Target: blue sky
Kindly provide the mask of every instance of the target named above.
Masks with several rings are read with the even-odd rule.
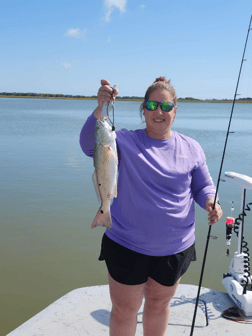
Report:
[[[193,97],[202,99],[213,98],[233,98],[252,8],[252,0],[214,0],[210,1],[200,0],[154,0],[67,0],[28,0],[22,1],[11,0],[2,2],[0,12],[0,92],[21,92],[56,93],[78,95],[96,95],[102,78],[110,80],[111,84],[117,84],[121,96],[128,95],[143,96],[148,86],[159,76],[170,78],[176,90],[178,97]],[[247,61],[244,65],[239,90],[241,97],[252,97],[252,33],[251,31],[246,54]]]

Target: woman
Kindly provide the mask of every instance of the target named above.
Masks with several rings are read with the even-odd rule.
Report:
[[[140,307],[144,295],[145,301],[143,316],[143,328],[145,336],[163,336],[168,325],[170,302],[175,293],[181,277],[187,270],[191,261],[196,259],[194,243],[195,218],[194,205],[194,200],[208,212],[209,225],[216,223],[222,215],[221,207],[217,203],[213,211],[215,188],[207,168],[205,156],[202,149],[198,143],[192,139],[176,132],[171,129],[177,110],[177,97],[174,89],[165,77],[160,77],[147,89],[143,103],[140,109],[145,118],[146,128],[141,130],[129,131],[123,129],[116,132],[117,147],[119,160],[118,172],[118,194],[111,207],[112,228],[106,230],[102,240],[102,247],[99,260],[105,260],[108,270],[109,284],[112,307],[110,318],[110,336],[131,336],[135,335],[137,323],[137,313]],[[94,134],[96,119],[100,119],[104,102],[110,100],[113,92],[113,101],[119,90],[113,90],[109,87],[110,83],[106,80],[102,80],[98,95],[98,106],[86,122],[81,132],[80,143],[83,150],[88,156],[93,156],[94,146]]]

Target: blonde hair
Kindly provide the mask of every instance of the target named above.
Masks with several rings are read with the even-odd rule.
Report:
[[[148,101],[151,94],[156,90],[164,89],[168,91],[171,94],[173,101],[174,104],[177,105],[177,96],[175,90],[171,84],[170,83],[171,80],[167,80],[166,77],[162,76],[161,76],[155,80],[148,88],[145,94],[144,101],[140,106],[140,114],[141,120],[144,110],[144,102],[146,102]]]

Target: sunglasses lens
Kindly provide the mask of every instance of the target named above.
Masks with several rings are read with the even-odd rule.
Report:
[[[153,101],[149,101],[145,103],[146,108],[149,110],[153,111],[157,109],[158,103]]]
[[[154,111],[157,109],[159,103],[161,108],[162,110],[163,111],[168,112],[172,110],[173,109],[175,105],[173,103],[167,102],[159,102],[161,103],[154,101],[148,101],[144,103],[145,106],[147,110]]]
[[[172,110],[174,106],[174,104],[172,103],[167,102],[163,102],[162,104],[161,102],[161,109],[164,111],[168,112]]]

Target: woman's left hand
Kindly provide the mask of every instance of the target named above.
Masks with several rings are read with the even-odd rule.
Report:
[[[215,209],[213,210],[214,201],[214,197],[208,197],[206,201],[206,210],[208,213],[208,217],[209,225],[213,225],[214,224],[218,221],[219,221],[223,214],[221,207],[216,201],[215,205]]]

